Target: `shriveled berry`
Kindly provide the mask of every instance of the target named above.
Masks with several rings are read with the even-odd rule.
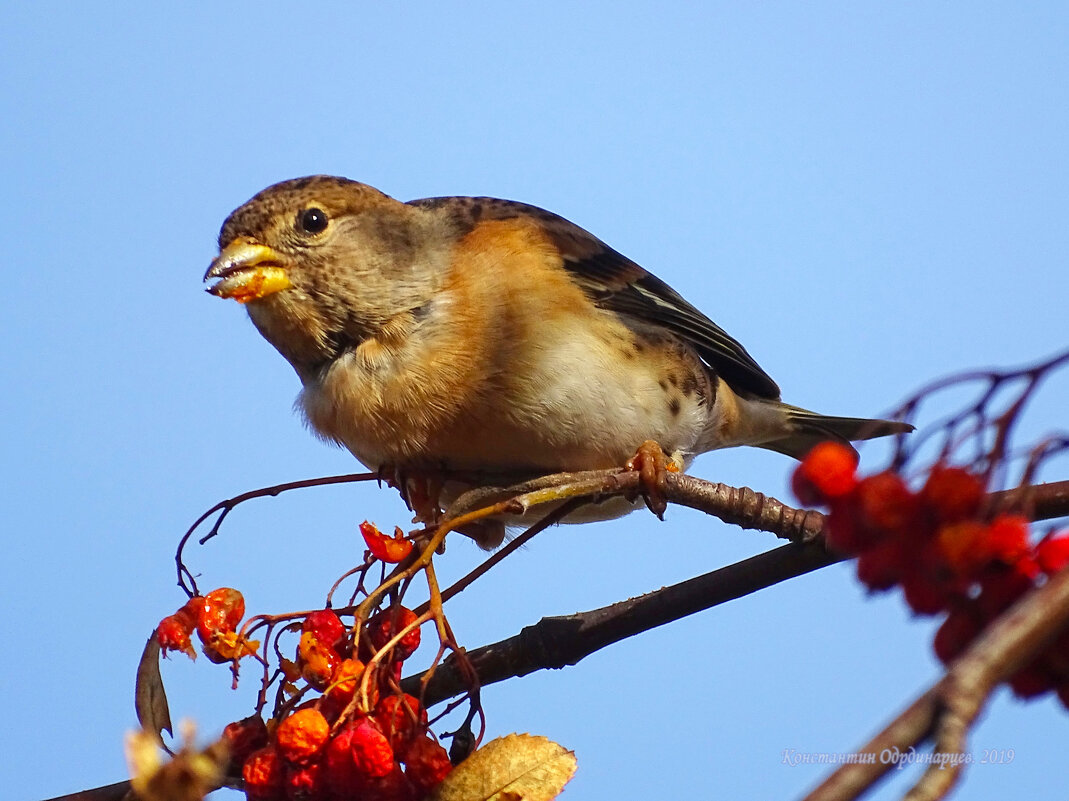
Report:
[[[330,725],[322,713],[314,708],[300,709],[281,721],[276,732],[276,740],[279,751],[286,760],[295,763],[307,763],[320,753],[329,739]]]
[[[401,606],[395,606],[383,610],[370,617],[367,623],[367,631],[371,642],[376,652],[382,649],[389,640],[406,627],[416,621],[417,617],[411,610]],[[420,631],[418,626],[405,635],[394,648],[393,659],[401,661],[408,658],[418,647],[420,643]]]
[[[362,719],[354,726],[351,742],[351,754],[358,772],[367,777],[376,778],[387,776],[393,769],[395,764],[395,756],[386,736],[366,719]]]
[[[352,738],[355,731],[355,724],[349,724],[340,729],[327,744],[323,761],[325,773],[324,779],[327,787],[336,797],[347,798],[357,797],[363,786],[364,779],[358,771],[352,755]]]
[[[347,633],[347,629],[336,613],[330,609],[324,609],[311,612],[307,615],[302,623],[301,632],[312,632],[320,642],[340,652],[344,646]]]
[[[336,651],[331,647],[321,642],[313,632],[303,632],[299,642],[297,663],[300,667],[302,677],[317,689],[322,690],[328,686],[338,666],[342,660]]]
[[[191,636],[193,628],[192,622],[183,618],[178,614],[167,616],[160,621],[156,631],[157,640],[164,654],[173,650],[180,651],[186,654],[192,659],[196,659],[196,652],[191,643]]]
[[[423,793],[427,793],[443,781],[453,768],[446,749],[430,736],[415,738],[408,746],[404,754],[406,777]]]
[[[321,762],[313,762],[305,765],[290,765],[285,768],[284,783],[285,794],[288,801],[317,801],[324,798],[326,788],[325,773]]]
[[[856,452],[839,442],[821,442],[812,448],[795,470],[792,479],[792,490],[801,503],[808,505],[824,505],[832,499],[842,497],[851,492],[857,484],[856,472],[857,462]]]
[[[395,762],[390,772],[384,776],[380,777],[367,779],[360,801],[417,801],[422,798],[402,771],[400,764]]]
[[[427,711],[421,707],[417,698],[407,694],[384,696],[375,707],[374,718],[380,729],[386,735],[394,752],[400,752],[412,740],[425,731],[428,723]]]
[[[326,691],[326,697],[336,704],[343,707],[348,704],[359,687],[365,668],[364,663],[356,659],[349,658],[341,661],[334,673],[330,685]],[[369,687],[369,693],[378,689],[372,681]]]
[[[283,758],[275,747],[269,746],[251,753],[243,764],[242,771],[247,799],[251,801],[279,801],[283,796],[283,783],[284,779]]]
[[[248,757],[255,751],[265,747],[268,742],[268,734],[264,720],[257,715],[253,715],[244,719],[230,723],[225,727],[222,733],[222,738],[227,744],[230,763],[235,766],[243,765]]]
[[[223,587],[212,591],[204,596],[197,620],[197,630],[202,642],[208,643],[215,632],[235,631],[245,614],[244,598],[237,589]]]

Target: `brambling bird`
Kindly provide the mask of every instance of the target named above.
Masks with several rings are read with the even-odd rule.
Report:
[[[314,176],[281,182],[260,192],[226,218],[219,236],[220,253],[205,274],[210,294],[243,302],[256,328],[294,368],[303,385],[297,404],[314,433],[349,450],[367,467],[511,474],[535,474],[620,467],[643,441],[654,440],[684,468],[701,452],[748,444],[800,458],[818,441],[866,439],[911,430],[898,422],[821,415],[781,402],[779,388],[737,341],[660,280],[571,221],[531,205],[484,197],[442,197],[400,202],[367,185],[338,177]],[[593,517],[603,518],[629,511],[629,507],[600,509]]]

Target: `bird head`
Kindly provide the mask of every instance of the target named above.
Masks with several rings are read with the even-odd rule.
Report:
[[[281,182],[263,190],[228,216],[219,234],[219,252],[204,276],[209,294],[243,303],[257,328],[305,378],[333,360],[340,352],[358,345],[399,314],[423,304],[435,288],[434,232],[427,215],[362,183],[329,176],[314,176]]]

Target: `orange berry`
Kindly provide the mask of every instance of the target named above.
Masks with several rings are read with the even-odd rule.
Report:
[[[340,662],[331,679],[330,685],[326,691],[326,697],[338,706],[343,707],[348,704],[359,687],[365,668],[364,663],[356,659],[349,658]],[[369,686],[369,696],[378,689],[372,681]]]
[[[387,563],[398,563],[407,557],[413,549],[413,543],[405,538],[400,528],[395,529],[393,537],[387,536],[371,523],[365,521],[358,526],[368,548],[375,558]]]
[[[939,553],[952,571],[963,576],[973,576],[991,560],[989,527],[978,520],[961,520],[956,522],[944,524],[937,530],[935,538]]]
[[[920,493],[920,498],[941,523],[954,522],[977,516],[986,491],[980,479],[962,468],[938,465],[931,470],[927,481]]]
[[[284,772],[284,785],[285,795],[288,801],[317,801],[326,797],[326,776],[321,762],[314,762],[304,765],[288,765]]]
[[[197,620],[197,628],[198,634],[203,643],[208,643],[215,632],[235,631],[245,614],[245,604],[242,594],[235,589],[223,587],[212,591],[205,595],[199,609]]]
[[[277,749],[269,745],[250,754],[243,764],[242,771],[247,799],[251,801],[277,801],[283,797],[283,760]]]
[[[297,662],[300,667],[302,677],[317,689],[322,690],[328,686],[341,660],[336,651],[319,640],[313,632],[304,632],[301,636],[298,647],[298,657]]]
[[[857,457],[853,449],[841,443],[829,441],[818,444],[812,448],[795,470],[792,479],[792,488],[796,496],[804,505],[822,505],[835,498],[840,498],[851,492],[857,484],[856,471]]]
[[[278,750],[286,760],[295,763],[306,763],[318,754],[326,744],[330,733],[330,725],[322,713],[314,708],[302,708],[281,721],[276,732],[276,739]]]
[[[382,698],[375,707],[374,718],[380,729],[387,737],[394,752],[401,751],[406,744],[427,728],[428,716],[426,710],[421,708],[418,699],[408,694],[400,695],[389,695]]]
[[[429,736],[417,738],[409,744],[404,754],[405,774],[415,787],[424,794],[429,792],[444,780],[453,767],[446,751],[436,740]]]

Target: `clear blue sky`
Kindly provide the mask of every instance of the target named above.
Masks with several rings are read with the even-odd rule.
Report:
[[[267,183],[320,171],[358,178],[402,199],[443,194],[492,194],[542,205],[573,219],[666,280],[743,342],[796,404],[843,414],[879,414],[929,379],[966,367],[1025,363],[1066,346],[1069,275],[1069,7],[1061,3],[708,3],[370,4],[192,3],[166,12],[139,4],[6,3],[0,10],[0,209],[5,260],[3,467],[4,726],[0,726],[0,784],[8,798],[36,799],[123,779],[122,734],[133,725],[132,680],[140,647],[156,621],[183,600],[174,583],[173,544],[189,523],[214,501],[263,484],[354,470],[352,458],[311,438],[290,410],[298,380],[234,305],[204,295],[201,282],[222,219]],[[933,623],[913,621],[895,596],[867,601],[845,566],[826,570],[607,649],[570,670],[537,674],[484,692],[491,734],[531,730],[577,750],[580,768],[566,798],[792,798],[813,784],[822,770],[781,764],[783,751],[851,751],[938,674],[929,647]],[[576,612],[647,591],[775,546],[773,538],[672,509],[663,525],[640,513],[620,522],[550,530],[449,606],[457,636],[472,647],[510,635],[543,615]],[[192,556],[206,586],[238,585],[257,612],[310,608],[360,553],[356,522],[405,523],[401,503],[390,493],[366,486],[316,490],[253,504],[233,514],[221,538]],[[1001,695],[975,733],[971,750],[1014,748],[1013,764],[975,767],[962,798],[1046,797],[1062,772],[1069,717],[1050,699],[1023,706]],[[230,692],[225,669],[175,659],[164,667],[175,717],[193,716],[207,734],[252,709],[254,684]],[[700,458],[693,472],[784,496],[790,461],[774,454],[729,451]],[[468,542],[455,542],[441,563],[446,578],[466,572],[481,556]],[[1065,425],[1064,393],[1034,406],[1034,431]]]

